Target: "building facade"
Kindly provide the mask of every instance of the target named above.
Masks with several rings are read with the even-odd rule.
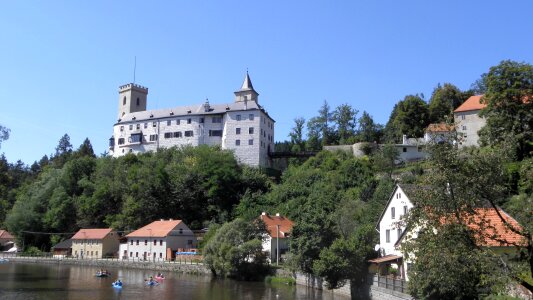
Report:
[[[83,258],[94,259],[106,257],[112,257],[116,256],[119,246],[119,237],[117,233],[113,232],[111,228],[104,228],[100,229],[81,229],[71,238],[72,242],[72,256],[79,258]]]
[[[293,225],[292,221],[285,217],[280,215],[279,213],[274,216],[271,216],[264,212],[260,215],[260,218],[265,224],[268,234],[264,240],[262,244],[264,252],[268,253],[269,262],[276,263],[281,259],[283,255],[289,251],[289,235],[292,230]],[[278,253],[278,248],[279,250],[279,256]]]
[[[113,134],[109,143],[109,152],[114,158],[130,153],[142,153],[148,151],[156,151],[161,148],[179,147],[189,145],[193,146],[204,145],[218,145],[223,149],[227,149],[233,151],[237,160],[241,163],[252,166],[271,167],[269,152],[274,150],[274,128],[275,122],[258,102],[258,94],[254,89],[250,78],[247,72],[240,90],[234,92],[235,96],[233,103],[211,105],[208,100],[203,104],[176,107],[168,109],[147,110],[147,102],[148,88],[132,83],[124,85],[119,88],[119,100],[118,119],[113,129]]]
[[[487,106],[480,101],[483,95],[475,95],[477,96],[472,96],[468,99],[454,111],[455,127],[458,134],[459,143],[459,147],[478,146],[479,137],[478,133],[480,129],[484,127],[486,123],[486,119],[479,116],[481,110]]]

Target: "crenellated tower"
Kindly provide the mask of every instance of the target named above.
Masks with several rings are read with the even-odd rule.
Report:
[[[119,98],[118,115],[118,119],[121,119],[124,115],[129,113],[141,111],[145,111],[147,106],[147,100],[148,88],[142,86],[134,83],[129,83],[119,87]]]

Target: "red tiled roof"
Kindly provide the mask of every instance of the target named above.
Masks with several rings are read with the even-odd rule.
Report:
[[[469,218],[471,222],[467,221],[470,228],[478,232],[481,246],[487,246],[491,247],[504,246],[523,245],[525,241],[522,236],[514,232],[503,222],[494,208],[477,208],[474,218]],[[522,230],[522,228],[517,221],[501,209],[497,209],[507,223],[509,223],[514,229]]]
[[[92,239],[102,239],[106,237],[112,230],[111,228],[100,228],[98,229],[80,229],[71,239],[75,240]]]
[[[454,111],[455,112],[463,112],[467,111],[480,110],[486,107],[486,104],[480,103],[480,101],[483,96],[484,95],[474,95],[476,96],[472,96],[469,98]]]
[[[271,216],[267,214],[262,214],[260,217],[265,224],[269,233],[272,238],[278,238],[277,231],[278,233],[277,225],[279,225],[279,234],[280,232],[279,238],[284,238],[288,237],[288,233],[292,230],[293,222],[287,218],[282,216]]]
[[[155,221],[137,230],[130,233],[125,237],[164,237],[168,236],[175,227],[183,221],[180,220],[162,220],[158,221]]]
[[[5,239],[14,239],[14,238],[8,231],[4,230],[0,230],[0,238]]]
[[[449,132],[454,130],[455,128],[453,125],[447,124],[443,122],[441,123],[437,123],[429,124],[427,128],[426,127],[426,132]]]

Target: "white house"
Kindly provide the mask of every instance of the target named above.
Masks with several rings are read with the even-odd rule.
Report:
[[[486,107],[486,104],[480,102],[483,95],[476,95],[469,98],[454,111],[454,117],[457,131],[459,134],[459,147],[472,146],[478,146],[478,142],[479,138],[478,131],[486,125],[486,119],[479,116],[481,110]]]
[[[177,146],[219,145],[223,149],[227,149],[233,151],[238,161],[246,165],[267,167],[271,166],[270,152],[274,150],[274,128],[275,122],[263,107],[259,105],[258,94],[254,89],[248,72],[240,89],[235,92],[234,102],[219,104],[212,104],[206,99],[205,103],[182,106],[165,109],[147,110],[147,100],[148,88],[132,83],[120,86],[119,95],[118,119],[113,128],[113,135],[109,141],[109,154],[116,157],[131,153],[139,153]]]
[[[275,216],[271,216],[264,212],[260,215],[260,219],[264,222],[268,232],[268,236],[263,242],[263,251],[268,253],[271,262],[278,262],[282,255],[289,250],[289,245],[288,238],[293,226],[293,222],[287,218],[282,216],[278,212]],[[278,257],[277,252],[279,248],[279,255]]]
[[[127,242],[120,245],[120,257],[124,259],[157,261],[162,260],[171,260],[177,250],[181,252],[192,251],[197,247],[197,240],[195,236],[185,223],[180,220],[161,220],[153,222],[145,226],[126,235]]]

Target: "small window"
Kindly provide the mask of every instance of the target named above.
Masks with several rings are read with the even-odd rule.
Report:
[[[193,131],[185,131],[184,135],[186,136],[184,137],[193,137],[194,136]]]
[[[388,228],[386,231],[386,243],[390,243],[390,231]]]
[[[249,114],[249,120],[254,120],[254,114]]]
[[[235,142],[236,147],[237,146],[240,146],[240,141],[238,138]]]
[[[152,124],[153,127],[157,127],[157,122],[153,122],[153,126]]]
[[[123,99],[123,105],[126,105],[126,96],[124,96]]]
[[[241,121],[241,115],[236,115],[236,119],[237,121]]]
[[[120,130],[121,132],[124,131],[124,126],[120,126]]]
[[[163,244],[163,240],[160,240],[160,246],[164,245]]]
[[[130,252],[130,258],[133,257],[133,252]]]
[[[254,140],[253,139],[249,139],[248,141],[248,145],[253,145]]]
[[[236,134],[239,135],[241,134],[241,128],[236,128]]]
[[[139,245],[139,240],[136,240],[136,245]]]
[[[176,121],[176,125],[180,125],[180,121],[178,118]]]
[[[397,230],[398,241],[399,240],[402,234],[402,230],[403,229],[399,228]]]
[[[214,136],[221,137],[222,135],[222,130],[209,130],[209,136]]]
[[[129,130],[133,130],[133,124],[130,124],[129,126]]]
[[[171,126],[171,120],[167,120],[167,126]]]
[[[171,138],[173,137],[173,133],[171,132],[168,132],[164,133],[164,138],[166,139]]]
[[[395,209],[393,206],[391,209],[391,219],[395,219]]]
[[[150,135],[150,141],[157,141],[157,139],[158,139],[156,134],[152,134],[154,135]]]
[[[181,138],[182,136],[182,132],[174,132],[173,135],[174,138]]]
[[[148,127],[148,123],[144,123],[144,128],[146,129]]]
[[[130,243],[130,245],[133,245],[133,240],[131,240]]]
[[[157,245],[157,240],[152,241],[154,242],[154,245]]]
[[[405,147],[403,147],[403,152],[407,152],[407,148]]]
[[[187,124],[191,124],[192,120],[193,119],[189,118],[187,120]]]
[[[115,139],[114,138],[110,138],[109,141],[109,147],[114,147],[115,143]]]
[[[254,127],[249,127],[249,134],[254,134]]]
[[[162,258],[162,253],[160,251],[159,256],[159,258]]]
[[[199,123],[204,123],[204,118],[200,118],[199,121]]]
[[[212,117],[212,123],[221,123],[222,121],[222,117],[218,117],[218,116],[216,117]]]
[[[138,253],[137,251],[135,257],[138,257]]]
[[[119,138],[118,141],[118,145],[123,145],[125,143],[125,139],[123,138]]]
[[[463,125],[462,128],[463,131],[466,131],[466,126]]]
[[[408,207],[407,206],[403,206],[404,215],[406,215],[408,211]]]
[[[140,100],[138,97],[136,100],[136,105],[139,106],[140,104]]]
[[[148,241],[146,239],[144,244],[147,245],[148,243]]]
[[[140,124],[138,124],[140,123],[136,124],[136,129],[139,130],[140,128]]]
[[[465,120],[465,115],[461,115],[461,120]]]

